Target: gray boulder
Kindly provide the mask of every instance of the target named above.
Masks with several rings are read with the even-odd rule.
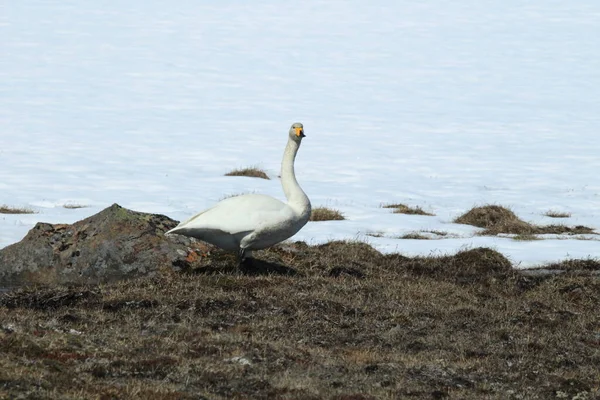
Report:
[[[0,287],[8,287],[32,284],[75,284],[98,283],[168,272],[190,266],[190,262],[197,259],[198,249],[202,245],[188,238],[178,235],[166,237],[165,232],[176,226],[177,222],[165,216],[132,211],[115,204],[98,213],[71,225],[59,224],[38,223],[31,229],[23,240],[0,250]]]

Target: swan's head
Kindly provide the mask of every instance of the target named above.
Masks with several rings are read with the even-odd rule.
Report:
[[[301,123],[293,123],[291,127],[289,133],[290,138],[296,142],[300,143],[303,137],[305,137],[303,126]]]

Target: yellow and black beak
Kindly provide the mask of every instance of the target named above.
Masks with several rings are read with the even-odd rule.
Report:
[[[295,129],[295,133],[297,137],[305,137],[305,135],[302,127],[297,127],[293,129]]]

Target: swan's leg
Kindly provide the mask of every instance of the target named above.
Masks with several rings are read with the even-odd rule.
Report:
[[[245,258],[245,253],[246,249],[242,248],[240,248],[238,254],[238,266],[240,266],[242,265]]]
[[[251,262],[252,256],[252,250],[250,250],[246,248],[240,248],[238,255],[239,257],[239,266],[240,266],[244,263],[246,263],[249,259]]]

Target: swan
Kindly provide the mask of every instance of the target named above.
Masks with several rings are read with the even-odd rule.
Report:
[[[281,167],[281,182],[287,203],[281,201],[270,196],[259,194],[249,194],[232,197],[223,200],[183,222],[166,233],[188,236],[207,242],[228,251],[237,251],[240,266],[247,260],[252,261],[252,251],[270,247],[294,235],[307,223],[311,214],[311,202],[296,180],[294,168],[294,161],[302,140],[305,136],[303,125],[299,123],[294,123],[289,130],[289,137],[283,156]]]

